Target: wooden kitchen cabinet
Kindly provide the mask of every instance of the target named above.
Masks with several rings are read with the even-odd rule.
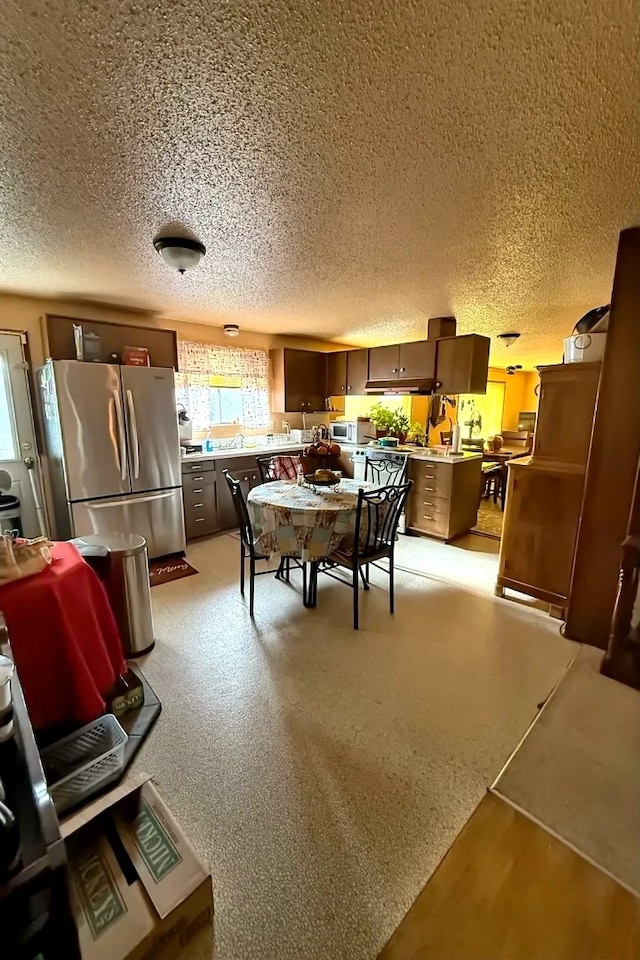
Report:
[[[399,365],[399,345],[395,344],[393,345],[383,346],[369,349],[368,354],[368,379],[383,381],[397,378]]]
[[[196,461],[188,460],[182,461],[182,481],[186,539],[190,540],[215,533],[219,529],[218,520],[217,497],[217,480],[214,460],[200,459]]]
[[[216,463],[216,471],[218,478],[218,530],[235,529],[238,525],[235,509],[230,490],[223,471],[228,470],[233,479],[240,481],[245,500],[251,488],[260,484],[261,480],[255,456],[237,456],[239,457],[221,458]]]
[[[435,377],[438,384],[437,393],[445,395],[470,394],[485,394],[487,386],[490,339],[474,334],[437,340]]]
[[[408,464],[408,477],[413,483],[407,502],[406,513],[407,529],[447,541],[469,531],[476,524],[482,481],[481,470],[482,458],[477,456],[460,459],[446,459],[435,461],[426,461],[410,458]]]
[[[347,395],[356,396],[365,394],[365,388],[368,375],[368,357],[369,351],[366,349],[355,350],[347,351]]]
[[[368,357],[369,351],[365,349],[357,350],[342,351],[327,354],[327,396],[341,396],[348,395],[353,396],[364,395],[366,383],[368,376]]]
[[[272,411],[280,413],[324,411],[327,382],[327,354],[319,352],[286,348],[280,348],[269,351],[272,368]]]
[[[434,377],[435,373],[436,341],[423,340],[369,349],[369,380],[418,379],[430,379]]]
[[[348,354],[346,350],[327,354],[327,383],[326,396],[344,396],[347,391],[347,374]]]
[[[526,594],[556,607],[565,608],[570,594],[575,552],[600,372],[600,363],[574,363],[540,368],[540,399],[532,455],[507,462],[508,480],[496,591],[499,596],[507,588]]]

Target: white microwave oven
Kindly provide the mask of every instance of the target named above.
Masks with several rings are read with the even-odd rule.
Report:
[[[347,421],[337,420],[330,423],[330,435],[332,440],[341,443],[359,445],[367,443],[371,438],[375,439],[375,428],[370,420]]]

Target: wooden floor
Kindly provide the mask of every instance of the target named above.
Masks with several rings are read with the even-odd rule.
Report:
[[[377,960],[637,960],[640,956],[640,900],[536,824],[495,795],[487,793]]]

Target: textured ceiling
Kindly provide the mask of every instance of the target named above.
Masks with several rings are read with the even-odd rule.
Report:
[[[90,297],[218,324],[228,319],[253,330],[314,335],[365,344],[423,337],[427,316],[454,313],[461,332],[497,333],[513,328],[523,333],[519,345],[492,353],[494,363],[557,361],[561,342],[581,313],[610,296],[618,231],[640,221],[640,21],[636,0],[505,0],[453,2],[449,0],[227,0],[76,0],[3,0],[0,33],[0,214],[2,221],[0,288],[24,293]],[[172,273],[152,248],[153,236],[171,226],[196,235],[209,249],[199,268],[184,277]]]

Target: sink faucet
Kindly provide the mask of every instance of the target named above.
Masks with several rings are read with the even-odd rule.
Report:
[[[291,426],[289,422],[283,419],[282,424],[282,430],[286,435],[290,435],[291,433]]]
[[[245,441],[244,435],[239,431],[234,437],[230,445],[231,447],[240,446],[242,449],[244,446],[244,439]]]

